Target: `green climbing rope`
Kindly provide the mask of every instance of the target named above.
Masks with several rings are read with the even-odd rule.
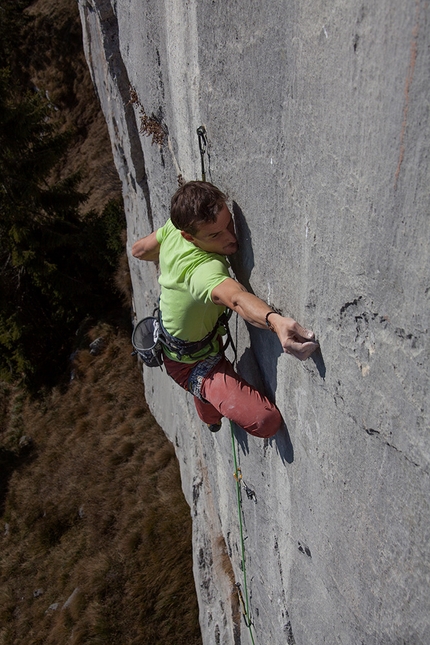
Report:
[[[244,599],[241,590],[240,583],[236,583],[239,597],[246,626],[248,627],[251,639],[253,645],[255,645],[252,627],[252,623],[249,612],[249,598],[247,584],[247,580],[245,556],[245,549],[243,533],[242,508],[241,483],[242,477],[241,469],[238,467],[237,460],[235,441],[232,422],[230,421],[234,467],[234,477],[236,481],[236,488],[238,507],[240,535],[243,579]]]

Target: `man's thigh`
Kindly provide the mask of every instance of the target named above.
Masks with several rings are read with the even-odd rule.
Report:
[[[250,434],[260,437],[271,437],[276,433],[282,422],[282,418],[277,408],[269,399],[248,383],[235,372],[231,363],[224,357],[202,382],[202,396],[224,416],[230,419]]]

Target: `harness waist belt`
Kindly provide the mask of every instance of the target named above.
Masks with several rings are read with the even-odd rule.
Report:
[[[186,341],[171,335],[165,328],[162,322],[162,317],[160,309],[159,312],[159,321],[161,330],[160,341],[166,346],[168,350],[176,353],[178,360],[186,356],[191,356],[201,350],[211,342],[217,334],[221,324],[228,331],[228,320],[231,314],[223,313],[219,318],[213,330],[207,334],[204,338],[198,341]]]

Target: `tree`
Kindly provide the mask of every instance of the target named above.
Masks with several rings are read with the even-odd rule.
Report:
[[[57,182],[52,181],[53,171],[67,148],[70,134],[57,133],[51,117],[52,107],[40,93],[22,89],[6,68],[0,71],[0,346],[0,377],[12,379],[22,378],[34,387],[55,382],[70,346],[70,340],[81,320],[87,316],[99,317],[119,301],[113,295],[113,275],[121,248],[121,230],[124,226],[124,217],[121,205],[111,202],[100,217],[95,211],[82,216],[80,211],[88,196],[78,191],[79,173]]]

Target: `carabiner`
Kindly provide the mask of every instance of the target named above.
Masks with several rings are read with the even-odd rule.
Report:
[[[206,152],[207,148],[207,140],[205,127],[202,124],[197,130],[198,139],[199,143],[199,147],[201,160],[201,165],[202,181],[206,181],[206,176],[204,160],[204,156]]]

